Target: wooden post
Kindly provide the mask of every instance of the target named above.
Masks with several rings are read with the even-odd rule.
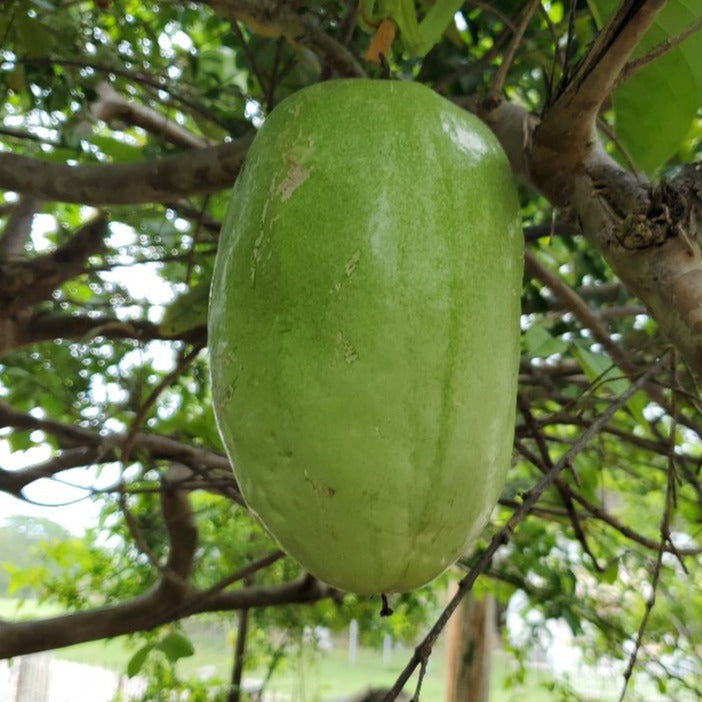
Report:
[[[349,642],[348,657],[350,665],[356,665],[359,643],[359,626],[357,620],[351,620],[349,624]]]
[[[51,657],[47,652],[19,657],[19,666],[15,702],[45,702],[48,698]]]
[[[469,593],[449,621],[447,629],[446,658],[447,673],[445,702],[488,702],[489,696],[492,649],[495,643],[495,599],[489,595],[477,600]]]

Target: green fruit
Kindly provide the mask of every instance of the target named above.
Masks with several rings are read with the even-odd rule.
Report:
[[[508,162],[496,139],[480,121],[419,84],[362,80],[321,83],[292,95],[272,112],[256,137],[235,186],[221,236],[211,296],[209,330],[214,405],[219,426],[245,500],[282,546],[315,576],[339,588],[360,593],[405,591],[426,583],[447,568],[481,532],[500,493],[511,453],[518,360],[522,243],[517,200]]]

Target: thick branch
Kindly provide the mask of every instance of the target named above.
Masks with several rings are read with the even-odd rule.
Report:
[[[49,200],[90,205],[120,205],[159,202],[170,202],[196,194],[208,193],[232,186],[253,136],[247,135],[232,142],[209,148],[190,150],[186,152],[149,161],[125,164],[98,164],[71,166],[9,153],[0,153],[0,188]]]
[[[11,470],[0,469],[0,491],[13,495],[19,499],[23,499],[22,490],[28,485],[37,480],[51,477],[65,470],[92,464],[100,457],[100,450],[95,447],[78,447],[64,451],[59,455],[44,462],[21,469]]]
[[[70,239],[52,253],[40,256],[30,260],[0,263],[0,316],[11,316],[21,309],[25,309],[50,298],[53,291],[66,281],[81,273],[89,256],[100,250],[104,245],[104,240],[108,230],[104,216],[99,216],[86,224],[73,234]]]
[[[573,182],[561,182],[563,172],[571,176],[578,171],[597,147],[596,122],[601,106],[611,94],[630,56],[664,4],[665,0],[626,0],[614,14],[598,36],[594,44],[559,98],[547,109],[542,122],[535,131],[533,142],[532,173],[554,204],[562,204],[570,198],[568,188]]]
[[[262,607],[312,602],[332,596],[336,592],[331,588],[307,576],[281,585],[253,587],[235,591],[218,593],[207,599],[200,598],[198,591],[192,590],[177,600],[159,585],[151,592],[123,603],[41,620],[33,620],[12,622],[0,620],[0,659],[68,646],[78,643],[108,638],[140,631],[145,631],[189,615],[205,612],[238,610],[244,608]]]
[[[538,133],[543,137],[536,118],[519,106],[505,102],[480,115],[497,135],[510,160],[515,174],[541,191],[557,206],[569,206],[576,212],[586,239],[599,249],[615,273],[633,294],[641,299],[664,333],[675,345],[694,374],[702,378],[702,255],[700,248],[702,213],[702,169],[693,167],[684,172],[678,180],[661,184],[657,189],[623,170],[598,143],[592,145],[585,161],[568,157],[558,162],[558,154],[581,146],[569,135],[552,133],[550,145],[543,142],[539,148],[528,148]]]
[[[186,594],[189,588],[187,582],[192,572],[198,533],[193,512],[188,497],[188,492],[180,486],[193,473],[186,465],[175,463],[170,466],[163,479],[164,488],[161,494],[161,509],[169,540],[169,552],[160,589],[168,599],[176,599]]]

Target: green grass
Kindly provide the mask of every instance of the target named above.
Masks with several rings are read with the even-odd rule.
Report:
[[[395,648],[387,664],[383,659],[382,651],[360,647],[355,664],[350,664],[343,636],[338,638],[333,649],[327,652],[306,652],[288,659],[276,671],[268,686],[268,690],[280,693],[292,702],[314,702],[354,693],[371,686],[391,686],[411,656],[411,648]],[[194,656],[178,661],[178,673],[183,677],[200,674],[206,670],[221,681],[229,678],[233,655],[232,638],[221,630],[211,629],[200,623],[186,628],[196,650]],[[54,651],[55,657],[110,669],[125,674],[127,663],[135,650],[126,636],[109,640],[83,643]],[[524,685],[506,690],[504,685],[509,663],[506,655],[499,653],[493,659],[491,702],[551,702],[559,699],[540,685],[548,679],[537,672],[531,673]],[[443,702],[445,665],[442,647],[438,645],[430,660],[423,686],[421,698],[423,702]],[[62,614],[58,606],[26,601],[18,607],[18,600],[0,597],[0,617],[10,619],[44,617]],[[263,678],[266,670],[245,670],[245,677]]]

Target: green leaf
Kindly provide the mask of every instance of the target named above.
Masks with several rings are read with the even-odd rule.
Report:
[[[688,134],[698,109],[702,103],[702,32],[696,32],[679,45],[665,53],[642,68],[616,90],[613,96],[616,132],[622,146],[638,167],[647,172],[654,172],[678,151]],[[633,59],[645,56],[653,49],[677,37],[702,15],[702,0],[671,0],[665,6],[638,46]],[[590,0],[594,13],[601,25],[619,3],[612,0]]]
[[[684,57],[678,52],[671,52],[635,75],[613,94],[613,102],[615,113],[615,129],[622,145],[637,167],[646,172],[652,173],[676,153],[687,136],[696,113],[699,100],[696,94],[695,77]]]
[[[565,351],[568,345],[559,338],[553,336],[545,329],[539,325],[534,325],[527,330],[523,336],[523,342],[526,350],[531,357],[545,357]]]
[[[629,384],[627,380],[622,377],[622,373],[613,363],[607,355],[593,352],[577,344],[573,346],[573,354],[580,364],[588,380],[592,383],[600,383],[605,382],[607,386],[615,395],[619,395],[626,391]]]
[[[615,583],[618,578],[619,574],[619,565],[617,560],[613,560],[606,568],[602,574],[601,578],[604,583],[611,584]]]
[[[170,662],[174,662],[181,658],[193,656],[194,652],[194,648],[189,639],[179,632],[172,632],[159,641],[154,647],[164,653]]]
[[[576,636],[580,635],[583,631],[582,625],[579,618],[569,609],[563,609],[562,616],[565,620],[569,626],[573,635]]]
[[[129,661],[127,667],[127,675],[131,678],[138,674],[141,670],[150,652],[155,646],[152,644],[148,644],[136,651]]]
[[[15,18],[13,22],[17,44],[20,51],[24,56],[32,58],[44,56],[51,51],[54,46],[54,36],[47,27],[37,20],[32,18],[27,15],[20,12]]]
[[[580,364],[588,380],[599,385],[604,385],[615,396],[623,394],[628,388],[630,384],[619,368],[615,366],[609,357],[604,354],[595,353],[575,343],[572,350],[573,354]],[[628,400],[626,406],[638,423],[645,424],[645,419],[642,412],[648,403],[645,393],[639,391]]]
[[[220,86],[235,87],[244,94],[247,89],[247,73],[237,65],[237,53],[228,46],[219,46],[201,51],[197,57],[192,60],[193,71],[197,79],[204,80],[210,79]]]

